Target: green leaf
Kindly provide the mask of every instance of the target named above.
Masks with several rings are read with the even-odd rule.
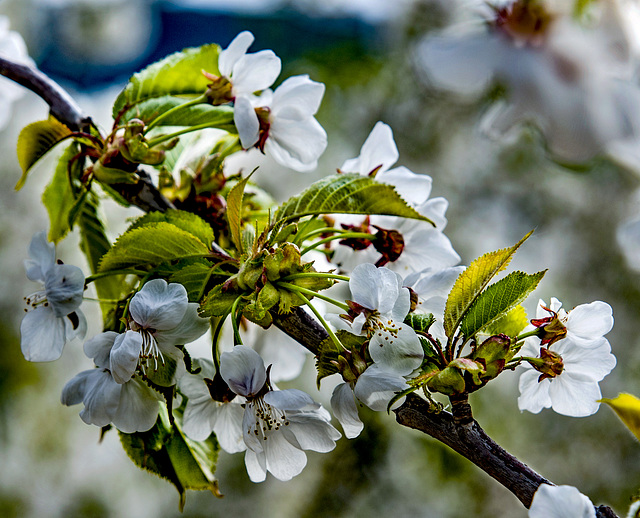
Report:
[[[52,117],[47,120],[34,122],[22,129],[18,138],[17,151],[19,163],[22,169],[23,173],[15,188],[16,190],[20,190],[26,181],[27,175],[30,169],[35,163],[58,143],[66,137],[71,134],[71,130],[66,126]]]
[[[233,125],[233,108],[229,106],[214,106],[204,103],[181,109],[164,117],[158,122],[158,126],[192,126],[208,124],[212,127],[221,127]],[[172,109],[185,103],[185,99],[166,95],[148,99],[137,104],[125,112],[121,119],[122,122],[137,118],[148,124],[160,115]]]
[[[538,284],[547,271],[543,271],[530,275],[520,271],[514,272],[487,288],[476,300],[464,317],[460,326],[462,334],[467,338],[474,336],[477,332],[485,328],[504,315],[521,302]]]
[[[320,344],[316,358],[316,369],[318,373],[317,380],[318,387],[323,378],[335,374],[339,372],[338,366],[334,362],[338,361],[339,352],[336,348],[336,345],[331,338],[327,338]],[[362,352],[364,342],[368,339],[363,336],[358,336],[343,330],[339,330],[335,334],[340,341],[348,350]]]
[[[187,264],[170,276],[169,281],[181,284],[186,288],[188,296],[189,302],[199,302],[203,295],[207,284],[211,276],[212,269],[211,264],[206,261],[198,261],[191,264]]]
[[[479,295],[495,275],[506,268],[514,254],[524,241],[533,233],[529,232],[517,243],[511,247],[488,253],[473,261],[458,277],[449,295],[446,303],[443,323],[446,336],[452,338],[463,317]]]
[[[435,322],[435,318],[432,313],[426,314],[409,313],[405,318],[404,322],[413,328],[417,332],[428,333],[430,326]]]
[[[215,75],[219,74],[217,66],[220,46],[213,44],[195,48],[188,48],[170,55],[159,61],[150,65],[130,78],[129,82],[114,103],[112,116],[116,119],[120,113],[129,108],[148,99],[170,95],[197,95],[205,92],[210,81],[202,73],[202,69]]]
[[[69,217],[70,211],[74,204],[75,198],[69,177],[68,166],[69,162],[77,153],[77,147],[75,143],[71,143],[59,158],[54,173],[50,182],[43,191],[42,200],[47,210],[49,216],[50,224],[48,236],[48,240],[54,243],[58,243],[69,232]]]
[[[337,213],[372,215],[374,214],[398,216],[432,222],[427,218],[423,216],[410,206],[398,195],[393,186],[378,182],[374,178],[350,173],[330,176],[316,182],[299,195],[291,198],[280,207],[275,215],[274,222],[294,220],[309,215]]]
[[[226,212],[231,234],[232,241],[236,248],[240,253],[244,252],[242,236],[241,234],[242,228],[242,214],[244,191],[246,185],[251,175],[249,175],[238,182],[230,191],[227,196],[227,210]]]
[[[484,333],[491,335],[504,334],[511,337],[514,337],[521,333],[523,330],[529,323],[526,312],[523,306],[518,305],[502,317],[496,320],[484,329]]]
[[[612,399],[604,398],[599,401],[608,405],[613,410],[632,433],[640,440],[640,399],[633,395],[626,393],[620,393],[617,397]]]
[[[210,225],[197,215],[189,212],[174,209],[170,209],[165,212],[150,212],[139,218],[132,224],[128,230],[132,230],[153,223],[165,222],[173,225],[191,234],[196,237],[205,245],[209,248],[214,240],[214,234]]]
[[[201,317],[226,316],[230,312],[235,301],[240,295],[235,292],[224,291],[222,283],[210,290],[202,302],[198,312]]]
[[[105,254],[100,263],[100,271],[104,272],[126,268],[147,265],[156,266],[168,261],[177,260],[194,256],[208,254],[209,250],[200,239],[170,223],[160,222],[156,223],[150,223],[142,227],[129,230],[119,237],[109,251]]]
[[[159,417],[155,425],[148,431],[129,434],[119,433],[122,446],[129,457],[137,466],[167,480],[175,486],[180,495],[180,510],[184,509],[186,489],[205,490],[210,490],[217,496],[221,496],[214,473],[220,448],[214,435],[205,441],[197,442],[188,439],[182,432],[177,422],[172,426],[168,424],[168,418],[165,410],[165,415]]]

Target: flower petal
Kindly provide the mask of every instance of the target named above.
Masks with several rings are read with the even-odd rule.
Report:
[[[266,474],[267,470],[266,465],[266,459],[264,453],[257,453],[250,449],[247,449],[245,455],[245,464],[250,480],[255,483],[258,482],[263,482],[266,478]]]
[[[234,120],[243,149],[250,149],[258,142],[260,125],[259,120],[254,107],[250,100],[247,96],[237,96],[234,102]]]
[[[589,304],[583,304],[578,306],[568,313],[566,325],[568,331],[575,337],[588,341],[596,339],[605,335],[612,329],[614,321],[612,314],[612,309],[610,305],[601,301],[595,301]],[[580,345],[587,346],[582,341]]]
[[[283,481],[287,481],[300,474],[306,465],[307,461],[306,454],[286,440],[285,436],[280,433],[272,433],[264,442],[264,453],[266,460],[267,470],[277,479]]]
[[[548,408],[552,406],[552,402],[549,394],[550,382],[546,379],[538,383],[539,373],[533,369],[529,369],[521,374],[519,381],[519,389],[521,394],[518,398],[518,406],[521,411],[526,410],[537,415],[543,408]]]
[[[243,432],[242,427],[244,411],[241,405],[235,402],[232,402],[223,404],[219,407],[214,419],[213,430],[222,449],[229,453],[236,453],[248,449],[243,439]]]
[[[40,306],[26,313],[23,318],[20,328],[21,334],[21,349],[24,356],[27,361],[36,362],[45,362],[57,360],[61,355],[66,341],[65,328],[65,323],[63,319],[57,317],[50,306]]]
[[[233,70],[234,66],[241,57],[245,55],[248,49],[255,39],[252,33],[248,31],[242,31],[234,38],[226,48],[220,52],[218,60],[218,70],[222,76],[229,78]]]
[[[549,396],[552,402],[552,407],[554,411],[560,414],[575,417],[583,417],[591,415],[597,412],[600,404],[597,402],[602,396],[597,382],[577,376],[565,371],[560,375],[550,381]]]
[[[33,281],[40,281],[44,282],[46,272],[56,263],[55,258],[55,248],[54,244],[47,241],[46,232],[42,231],[35,234],[32,239],[29,246],[28,253],[31,258],[24,261],[27,277]]]
[[[312,170],[317,166],[317,161],[327,147],[327,137],[326,132],[313,116],[303,120],[297,120],[275,119],[272,123],[268,139],[265,144],[265,152],[271,156],[280,164],[300,172]]]
[[[170,329],[158,331],[155,335],[158,344],[164,349],[169,349],[176,345],[184,345],[192,342],[206,333],[210,325],[209,319],[201,318],[197,313],[198,304],[194,303],[188,303],[187,308],[182,319],[178,325]]]
[[[82,302],[85,278],[80,268],[70,265],[56,264],[49,268],[45,276],[45,289],[47,299],[55,313],[59,317],[63,317],[76,310]]]
[[[348,383],[341,383],[335,387],[332,394],[331,401],[331,405],[334,415],[341,424],[346,437],[350,439],[358,436],[365,426],[359,418],[357,405],[355,395]]]
[[[130,381],[136,370],[142,349],[143,341],[142,334],[130,330],[125,333],[117,336],[114,341],[113,347],[110,354],[110,369],[114,379],[118,383],[122,384]]]
[[[392,333],[377,331],[370,341],[368,349],[372,359],[379,368],[399,376],[407,375],[420,366],[424,357],[424,353],[419,339],[415,331],[405,324],[400,324],[396,332]]]
[[[129,311],[136,323],[145,328],[151,328],[157,330],[167,330],[176,327],[181,321],[187,309],[188,301],[186,289],[181,284],[175,283],[168,284],[164,279],[155,279],[146,283],[139,292],[135,294],[131,300]]]
[[[220,363],[220,374],[233,392],[242,396],[248,397],[256,395],[263,388],[266,381],[266,371],[262,358],[253,350],[246,346],[238,345],[230,352],[225,352],[221,354]]]
[[[310,80],[308,75],[301,75],[291,77],[286,80],[274,91],[271,106],[273,116],[277,118],[286,118],[300,121],[311,117],[317,112],[323,97],[325,89],[325,85],[321,83]]]
[[[341,435],[324,417],[322,413],[317,411],[307,412],[298,412],[294,411],[286,414],[289,422],[284,431],[286,437],[288,432],[294,435],[298,446],[303,450],[310,450],[323,453],[331,451],[335,448],[335,441],[339,439]]]
[[[95,365],[101,368],[110,368],[110,354],[115,340],[120,334],[112,331],[108,331],[95,336],[86,342],[85,343],[83,348],[86,355],[94,360]]]
[[[398,150],[393,137],[392,129],[385,123],[378,121],[364,143],[357,158],[347,160],[339,169],[344,172],[356,172],[362,175],[367,175],[375,169],[380,167],[379,173],[386,171],[398,160],[399,155]],[[386,183],[391,183],[381,179],[379,180]]]
[[[133,379],[122,386],[118,407],[113,417],[113,424],[121,431],[125,433],[130,433],[146,431],[150,429],[155,423],[160,409],[159,403],[160,396],[153,390],[137,379]]]
[[[266,50],[255,53],[244,55],[238,60],[233,69],[232,80],[234,96],[245,94],[249,94],[269,88],[279,76],[281,69],[281,61],[272,50]]]
[[[569,486],[552,486],[548,484],[541,484],[535,493],[528,514],[529,518],[595,518],[596,516],[594,505],[589,498],[579,492],[575,487]]]
[[[386,372],[374,364],[365,370],[365,372],[358,378],[354,392],[357,398],[374,411],[386,411],[389,401],[399,392],[408,388],[408,385],[402,377]],[[402,403],[403,400],[396,402],[396,406]]]
[[[264,395],[264,400],[265,402],[281,410],[289,411],[290,410],[307,410],[316,409],[321,406],[313,400],[309,394],[297,389],[288,389],[286,390],[281,390],[271,391]]]

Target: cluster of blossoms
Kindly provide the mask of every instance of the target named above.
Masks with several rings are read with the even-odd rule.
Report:
[[[471,23],[461,23],[445,33],[427,37],[418,48],[417,59],[427,81],[435,86],[468,96],[477,97],[493,84],[499,84],[506,89],[505,99],[493,105],[480,125],[487,134],[498,137],[509,137],[522,123],[532,123],[541,131],[552,154],[563,163],[581,163],[603,153],[637,171],[640,162],[637,150],[640,136],[640,120],[637,115],[640,104],[640,90],[633,79],[637,64],[637,44],[630,29],[638,14],[638,7],[634,2],[606,1],[592,3],[599,12],[590,16],[588,24],[576,19],[574,1],[528,0],[511,0],[498,3],[474,0],[479,16]]]

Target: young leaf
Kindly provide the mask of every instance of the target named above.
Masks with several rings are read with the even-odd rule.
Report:
[[[122,111],[148,99],[170,95],[197,95],[205,92],[210,81],[202,73],[202,69],[214,75],[219,73],[217,66],[220,49],[218,45],[212,44],[194,48],[188,48],[180,52],[172,54],[157,62],[150,65],[132,76],[124,90],[120,94],[113,105],[113,117],[117,118]],[[128,120],[124,118],[121,122]]]
[[[318,387],[323,378],[338,373],[339,371],[337,364],[339,354],[334,343],[331,338],[326,338],[320,345],[318,353],[316,356],[316,369],[318,372],[317,381]],[[354,351],[361,351],[363,345],[367,338],[363,336],[358,336],[343,330],[338,330],[336,335],[343,345],[348,349]]]
[[[214,106],[204,103],[185,108],[169,114],[158,122],[158,126],[192,126],[208,124],[212,127],[233,126],[233,108],[229,106]],[[134,118],[140,119],[147,125],[160,115],[172,109],[185,103],[185,99],[166,95],[159,97],[151,98],[137,104],[126,111],[120,120],[127,121]]]
[[[226,316],[230,312],[235,301],[240,295],[237,293],[223,291],[223,284],[216,286],[210,290],[202,302],[198,311],[201,317]]]
[[[430,313],[428,314],[410,313],[405,317],[404,323],[408,324],[411,327],[417,332],[427,333],[430,327],[435,321],[435,317]]]
[[[523,306],[519,305],[510,310],[507,314],[485,327],[484,332],[490,335],[504,334],[511,337],[514,337],[521,333],[523,330],[529,323],[526,312]]]
[[[198,238],[172,224],[164,222],[150,223],[142,227],[132,229],[120,236],[111,248],[103,257],[100,263],[100,271],[104,272],[131,267],[149,265],[156,266],[168,261],[177,260],[194,256],[205,255],[209,252],[209,248]]]
[[[150,223],[155,223],[164,222],[169,223],[195,236],[205,245],[209,247],[214,239],[214,234],[210,225],[197,215],[189,212],[174,209],[170,209],[165,212],[150,212],[139,218],[130,226],[128,230],[142,227]]]
[[[522,301],[538,284],[547,271],[543,271],[530,275],[520,271],[512,273],[489,287],[479,295],[462,320],[460,327],[462,334],[468,339],[503,316]]]
[[[226,212],[231,234],[232,241],[236,248],[240,253],[244,252],[241,232],[242,228],[242,207],[245,187],[251,175],[249,175],[237,183],[230,191],[227,196],[227,210]]]
[[[186,264],[170,276],[169,282],[179,283],[183,285],[187,291],[189,302],[199,302],[203,295],[207,284],[211,276],[212,266],[206,261],[198,261],[190,264]]]
[[[35,163],[58,143],[72,133],[69,128],[52,117],[47,120],[34,122],[22,129],[18,138],[17,151],[19,163],[23,171],[23,173],[15,188],[16,190],[20,190],[26,181],[27,175],[30,169]]]
[[[463,317],[479,295],[494,276],[506,267],[517,250],[526,239],[533,233],[529,232],[517,243],[511,247],[488,253],[473,261],[466,270],[461,273],[450,292],[446,303],[443,323],[446,336],[452,338]]]
[[[618,415],[618,416],[633,434],[640,440],[640,399],[633,395],[626,393],[620,393],[617,397],[612,399],[604,398],[599,401],[606,404]]]
[[[398,216],[431,222],[427,217],[423,216],[410,206],[398,195],[393,186],[378,182],[374,178],[350,173],[330,176],[316,182],[299,195],[291,198],[280,207],[275,215],[274,222],[294,220],[307,215],[314,215],[336,213],[341,213],[370,215],[374,214]]]
[[[54,173],[50,182],[46,187],[42,196],[42,200],[47,210],[50,222],[48,238],[50,242],[57,243],[69,232],[69,214],[71,209],[74,204],[75,199],[68,172],[68,165],[70,160],[77,154],[78,150],[74,142],[70,144],[60,157],[55,168]]]

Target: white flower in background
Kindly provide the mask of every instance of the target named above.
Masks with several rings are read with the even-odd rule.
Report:
[[[105,332],[86,342],[84,346],[85,353],[93,360],[97,368],[87,370],[78,374],[65,385],[61,398],[62,403],[68,406],[83,403],[85,408],[78,414],[85,423],[103,427],[112,423],[124,434],[149,430],[155,424],[159,411],[160,395],[138,378],[131,378],[125,383],[116,382],[110,371],[110,355],[115,341],[119,335],[115,332]]]
[[[300,473],[306,464],[306,455],[303,450],[327,452],[332,450],[341,434],[329,423],[330,415],[306,393],[295,389],[281,390],[271,390],[268,381],[268,376],[263,361],[257,353],[246,346],[238,345],[230,352],[222,353],[220,360],[220,374],[232,391],[246,399],[243,421],[243,436],[247,449],[245,456],[245,465],[251,481],[258,482],[265,480],[267,471],[271,473],[279,480],[289,480]]]
[[[539,299],[535,323],[537,324],[554,319],[556,315],[561,324],[566,328],[566,338],[571,340],[577,345],[588,348],[599,346],[608,341],[603,337],[612,329],[614,321],[611,306],[603,301],[597,301],[587,304],[582,304],[567,312],[561,307],[563,303],[553,297],[548,307],[544,301]]]
[[[358,216],[337,216],[336,222],[346,227],[352,226],[368,228],[370,233],[375,234],[377,229],[389,230],[401,234],[403,244],[399,256],[387,257],[387,253],[382,253],[373,246],[357,250],[345,244],[337,246],[331,261],[343,271],[351,271],[358,263],[369,262],[385,266],[404,275],[430,268],[438,269],[455,265],[461,260],[453,248],[449,240],[442,232],[447,222],[445,215],[448,204],[447,200],[441,197],[430,199],[432,180],[429,176],[415,174],[405,167],[390,168],[397,161],[399,156],[391,128],[383,122],[378,122],[365,141],[358,157],[346,161],[339,170],[345,173],[358,173],[364,176],[375,174],[376,181],[392,185],[401,197],[419,213],[433,221],[436,227],[427,222],[399,217],[374,215],[366,218],[363,224],[363,218]],[[376,243],[381,250],[385,245]]]
[[[21,35],[14,31],[9,30],[9,22],[8,18],[4,16],[0,16],[0,56],[15,63],[36,67],[33,61],[29,56],[25,43]],[[21,98],[25,91],[24,88],[11,80],[0,76],[0,129],[4,128],[8,123],[11,113],[11,107],[12,103]]]
[[[132,297],[129,307],[130,319],[128,323],[128,330],[117,337],[110,355],[110,368],[114,379],[120,383],[125,383],[132,377],[139,365],[144,369],[150,366],[153,370],[168,357],[178,359],[182,358],[182,352],[174,346],[187,344],[204,334],[209,326],[209,321],[197,315],[197,303],[189,303],[186,289],[180,284],[174,283],[168,284],[164,279],[155,279],[148,282]]]
[[[202,370],[197,374],[183,376],[179,382],[180,390],[188,399],[183,418],[183,430],[189,438],[199,441],[205,441],[213,430],[222,449],[229,453],[237,453],[245,450],[246,446],[243,439],[242,426],[244,410],[243,406],[244,398],[237,396],[230,401],[217,401],[213,399],[212,388],[215,392],[216,375],[213,364],[210,360],[200,359],[197,364]],[[223,393],[219,399],[227,399]]]
[[[252,97],[244,96],[237,98],[234,107],[234,118],[242,146],[247,150],[255,146],[270,156],[281,165],[300,171],[308,171],[317,167],[317,160],[327,147],[327,134],[314,117],[320,105],[325,89],[324,84],[312,81],[307,75],[289,77],[275,91],[265,90],[260,97]]]
[[[536,370],[528,363],[523,362],[523,366],[526,370],[521,375],[519,382],[520,395],[518,399],[518,406],[521,411],[525,410],[538,414],[542,409],[551,407],[557,413],[573,417],[582,417],[594,414],[598,410],[601,393],[598,383],[616,366],[616,358],[611,353],[609,342],[605,339],[598,341],[596,346],[590,345],[587,349],[568,337],[553,344],[547,348],[539,349],[540,340],[534,337],[525,338],[525,343],[519,354],[523,357],[535,358],[543,365],[540,370]]]
[[[386,410],[389,402],[397,392],[409,388],[404,377],[410,375],[422,362],[424,353],[419,338],[410,326],[402,324],[410,308],[410,294],[407,288],[402,287],[402,279],[399,275],[384,267],[378,268],[368,262],[355,268],[349,282],[353,300],[350,305],[352,312],[350,324],[339,318],[328,316],[334,325],[354,333],[369,336],[368,352],[375,364],[370,366],[353,382],[346,382],[338,385],[334,390],[331,401],[334,414],[341,423],[348,438],[356,437],[361,431],[363,426],[358,416],[356,398],[373,410],[380,411]]]
[[[31,310],[26,313],[21,324],[21,349],[26,360],[37,362],[53,361],[60,357],[65,343],[76,337],[83,338],[87,328],[86,320],[79,307],[82,301],[85,277],[79,267],[56,263],[54,245],[47,241],[45,232],[39,232],[33,237],[29,247],[30,258],[24,262],[28,279],[43,283],[43,289],[25,298]]]
[[[243,31],[236,36],[225,50],[221,51],[219,55],[218,66],[221,75],[230,81],[232,86],[231,93],[233,98],[243,95],[249,95],[270,87],[281,72],[281,61],[272,50],[265,50],[250,54],[246,52],[255,39],[252,33],[248,31]]]
[[[541,484],[535,493],[528,514],[529,518],[595,518],[596,516],[594,505],[587,496],[581,494],[577,488],[565,485],[561,486],[554,486],[547,484]]]
[[[428,81],[437,87],[477,97],[493,83],[500,83],[506,88],[505,101],[494,105],[482,123],[483,129],[492,136],[509,137],[515,134],[521,123],[534,123],[545,136],[548,147],[554,156],[564,162],[581,163],[599,154],[609,154],[615,159],[638,170],[640,163],[639,141],[640,131],[640,90],[631,79],[633,64],[622,25],[627,7],[623,2],[602,2],[599,23],[587,28],[582,26],[568,13],[565,4],[513,0],[489,11],[492,17],[483,24],[479,19],[474,26],[455,27],[447,34],[429,37],[419,46],[416,58]]]

